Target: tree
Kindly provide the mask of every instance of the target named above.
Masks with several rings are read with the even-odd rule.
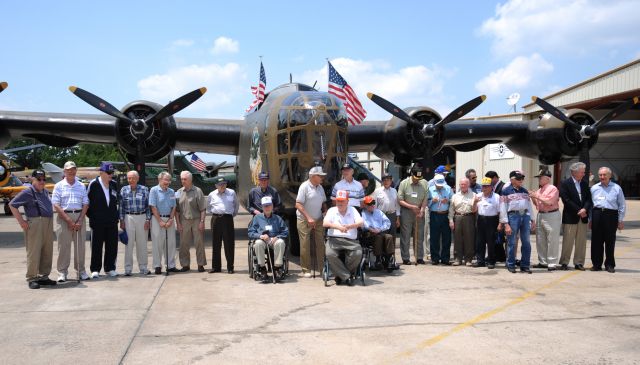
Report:
[[[119,161],[123,159],[118,152],[116,145],[104,144],[81,144],[68,148],[60,148],[47,146],[35,149],[19,151],[7,154],[11,158],[13,162],[22,166],[26,169],[40,167],[42,162],[49,162],[61,167],[63,166],[65,162],[71,160],[75,162],[77,166],[99,166],[101,161]],[[18,139],[11,142],[6,148],[20,147],[39,143],[31,139]]]

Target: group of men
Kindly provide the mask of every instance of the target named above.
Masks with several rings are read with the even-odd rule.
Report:
[[[496,263],[496,240],[502,233],[507,237],[506,267],[509,271],[531,273],[529,233],[538,226],[536,237],[538,264],[533,267],[566,270],[575,246],[573,262],[575,270],[584,270],[587,225],[592,228],[591,257],[594,271],[601,271],[603,262],[607,271],[615,272],[614,254],[616,230],[624,228],[625,200],[620,186],[611,181],[611,170],[603,166],[598,172],[599,182],[590,188],[584,177],[585,164],[577,163],[570,166],[571,175],[558,189],[551,184],[551,172],[542,169],[538,175],[540,188],[530,192],[523,185],[524,173],[512,170],[508,184],[501,182],[496,172],[490,170],[478,185],[475,170],[468,170],[455,193],[446,181],[446,168],[439,166],[433,180],[425,181],[422,167],[415,166],[395,190],[392,175],[382,176],[382,185],[366,197],[363,184],[353,177],[353,168],[349,163],[342,166],[342,179],[336,183],[328,200],[322,183],[326,174],[319,165],[310,169],[309,179],[300,185],[296,199],[297,229],[299,233],[302,275],[309,278],[313,270],[321,271],[321,258],[326,257],[338,284],[352,284],[362,253],[357,230],[362,229],[362,237],[371,241],[378,268],[394,269],[395,233],[399,227],[402,264],[410,264],[410,244],[412,240],[415,264],[425,264],[424,237],[430,237],[426,257],[434,265],[463,265],[493,269]],[[207,264],[203,239],[206,214],[211,215],[213,255],[211,273],[222,272],[221,251],[224,243],[227,273],[234,273],[235,228],[233,222],[240,206],[236,195],[223,176],[216,179],[216,188],[206,198],[201,189],[193,185],[191,172],[183,171],[180,175],[182,186],[177,192],[170,188],[171,176],[166,171],[158,174],[158,184],[150,189],[138,183],[139,177],[136,171],[127,172],[128,184],[119,190],[112,178],[114,169],[110,163],[102,163],[99,175],[85,187],[76,177],[76,164],[70,160],[64,166],[65,178],[55,185],[51,199],[44,188],[45,171],[33,170],[31,187],[20,193],[10,204],[11,211],[24,231],[27,251],[27,278],[29,289],[57,283],[50,279],[53,248],[53,212],[58,213],[55,227],[58,243],[57,282],[67,281],[72,248],[74,253],[74,267],[80,280],[98,279],[101,271],[112,277],[119,275],[116,269],[118,226],[126,233],[127,243],[124,262],[125,277],[132,274],[134,245],[140,274],[149,275],[147,237],[150,229],[152,241],[152,265],[155,274],[161,274],[163,263],[167,272],[190,271],[190,246],[195,245],[198,272],[204,272]],[[283,209],[277,190],[269,185],[269,174],[263,171],[259,176],[259,184],[249,192],[248,210],[253,216],[248,233],[253,242],[262,279],[267,280],[264,252],[268,246],[274,251],[274,275],[283,278],[283,260],[289,229],[281,216]],[[85,269],[85,215],[89,218],[91,233],[90,276]],[[176,229],[180,234],[180,269],[176,269]],[[521,242],[521,259],[516,261],[517,239]],[[559,198],[563,200],[564,210],[560,221]],[[450,257],[452,231],[454,236],[453,261]],[[560,222],[564,233],[560,255]],[[534,203],[538,216],[532,220]],[[25,220],[19,209],[24,206]],[[325,228],[328,236],[325,244]]]

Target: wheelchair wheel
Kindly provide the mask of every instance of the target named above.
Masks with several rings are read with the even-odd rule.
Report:
[[[254,278],[254,265],[253,260],[254,262],[253,252],[252,241],[249,241],[248,248],[248,274],[250,278]]]
[[[360,276],[361,280],[363,286],[366,286],[366,274],[363,270]]]
[[[391,255],[391,259],[390,257],[389,262],[387,269],[387,273],[391,273],[393,272],[395,267],[396,267],[396,262],[395,255]],[[391,268],[388,267],[391,266]]]
[[[322,278],[323,276],[324,286],[326,287],[328,286],[329,276],[329,266],[328,261],[325,256],[323,260]]]

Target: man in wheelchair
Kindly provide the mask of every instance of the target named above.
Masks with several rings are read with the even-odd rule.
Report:
[[[273,204],[271,196],[266,196],[261,198],[261,204],[263,209],[263,213],[258,214],[253,218],[248,230],[248,237],[252,240],[254,240],[253,247],[258,263],[260,274],[260,279],[265,282],[269,280],[265,263],[265,252],[267,245],[271,247],[274,253],[274,257],[273,272],[277,279],[281,279],[284,275],[283,264],[283,258],[286,247],[285,240],[289,234],[287,226],[280,216],[273,214]]]
[[[391,223],[388,217],[380,210],[376,208],[376,202],[374,198],[370,196],[366,196],[363,201],[364,205],[364,209],[362,213],[362,217],[364,221],[363,244],[373,246],[373,252],[376,257],[375,268],[379,270],[384,269],[392,270],[396,268],[391,256],[395,253],[395,243],[392,235],[388,233]]]
[[[354,276],[361,261],[362,255],[362,247],[357,239],[358,231],[358,227],[363,226],[363,219],[355,208],[349,205],[349,199],[347,190],[339,190],[336,194],[336,206],[330,208],[327,212],[323,221],[323,227],[328,228],[328,238],[325,247],[325,254],[331,270],[335,276],[336,285],[346,284],[351,286],[355,284],[355,280]],[[339,257],[341,251],[344,251],[345,257],[345,263]]]

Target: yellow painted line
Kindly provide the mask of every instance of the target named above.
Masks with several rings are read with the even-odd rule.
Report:
[[[481,314],[463,323],[459,324],[451,329],[432,337],[418,344],[415,348],[399,353],[396,357],[406,358],[411,356],[418,352],[434,345],[450,336],[467,328],[475,324],[488,319],[497,314],[502,312],[511,307],[520,303],[544,290],[552,287],[578,274],[583,273],[580,271],[573,271],[566,274],[557,279],[550,282],[534,290],[527,292],[503,305]],[[632,245],[618,252],[618,258],[635,248],[640,248],[640,245]]]

